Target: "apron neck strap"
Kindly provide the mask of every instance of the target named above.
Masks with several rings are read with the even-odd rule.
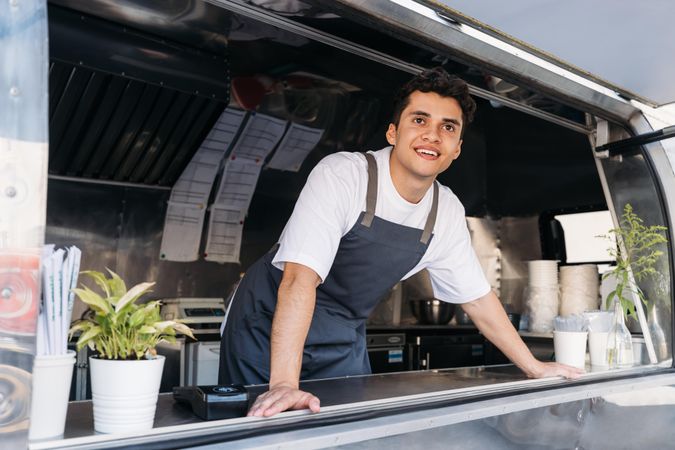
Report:
[[[377,201],[378,183],[378,172],[376,160],[371,153],[364,153],[368,166],[368,181],[366,199],[366,209],[361,224],[367,227],[371,225],[375,215]],[[435,224],[437,216],[439,191],[438,182],[434,180],[433,187],[433,197],[432,204],[420,241],[426,245],[430,240]]]
[[[431,209],[428,216],[420,241],[421,242],[426,245],[429,241],[431,237],[435,224],[437,215],[439,191],[438,182],[434,180],[433,187],[433,197]]]
[[[368,164],[368,180],[366,200],[366,210],[362,220],[361,224],[367,227],[371,226],[375,213],[377,200],[378,182],[378,173],[377,164],[373,155],[369,153],[364,153]]]

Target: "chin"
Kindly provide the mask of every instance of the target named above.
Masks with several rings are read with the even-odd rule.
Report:
[[[426,180],[430,178],[434,178],[441,172],[433,171],[413,171],[413,175],[417,178],[421,180]]]
[[[430,165],[426,167],[422,166],[422,167],[418,166],[414,171],[417,176],[425,178],[434,177],[443,172],[448,167],[442,167],[435,165],[433,167],[429,167]]]

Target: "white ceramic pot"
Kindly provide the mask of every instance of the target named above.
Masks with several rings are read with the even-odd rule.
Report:
[[[164,356],[159,355],[154,359],[128,360],[109,360],[89,357],[95,430],[102,433],[125,433],[142,431],[151,429],[153,425],[163,367],[165,360]]]

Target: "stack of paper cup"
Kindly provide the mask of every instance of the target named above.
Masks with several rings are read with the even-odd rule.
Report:
[[[565,266],[560,268],[560,283],[561,293],[560,316],[566,316],[599,309],[599,278],[597,266],[592,264],[583,264],[585,265]]]
[[[557,261],[551,260],[536,260],[528,262],[529,278],[529,283],[527,291],[527,301],[529,313],[529,330],[535,332],[549,332],[553,330],[553,318],[558,315],[559,303],[559,295]]]
[[[529,280],[529,285],[532,287],[558,287],[558,263],[554,260],[535,260],[528,262]]]

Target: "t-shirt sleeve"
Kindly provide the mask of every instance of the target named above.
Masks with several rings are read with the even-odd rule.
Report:
[[[440,257],[435,259],[427,268],[429,272],[435,297],[441,300],[453,303],[466,303],[477,299],[487,294],[491,288],[485,276],[471,243],[470,235],[464,215],[464,209],[460,208],[460,215],[455,222],[453,229],[439,252]],[[440,236],[434,236],[435,240]]]
[[[354,201],[355,185],[358,181],[358,168],[354,162],[337,155],[331,155],[320,162],[312,171],[297,201],[293,212],[279,240],[280,246],[273,260],[275,266],[283,271],[286,261],[304,265],[315,271],[323,282],[330,271],[341,239],[346,232],[349,225],[351,208]]]

